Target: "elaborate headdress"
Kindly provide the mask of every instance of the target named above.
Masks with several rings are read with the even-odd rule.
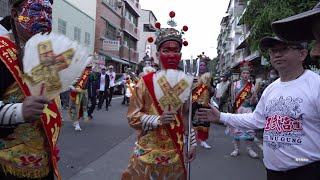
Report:
[[[172,10],[169,14],[170,18],[167,23],[172,28],[161,28],[161,26],[160,22],[156,22],[155,25],[156,29],[157,27],[156,38],[155,43],[157,47],[157,50],[159,50],[160,46],[165,42],[170,40],[175,41],[181,44],[182,45],[187,46],[188,44],[189,43],[182,38],[182,37],[187,30],[188,30],[188,26],[183,26],[182,30],[180,31],[179,31],[172,27],[176,27],[177,25],[177,23],[171,18],[175,17],[175,12],[173,11]],[[154,41],[153,37],[149,37],[148,40],[149,43],[151,43]]]
[[[249,71],[250,73],[253,69],[253,64],[250,62],[246,60],[242,60],[244,61],[241,61],[239,65],[240,67],[240,72],[245,71]]]
[[[198,55],[197,58],[197,59],[201,59],[199,60],[206,63],[206,64],[211,60],[208,56],[207,57],[203,51],[202,54]]]
[[[12,6],[13,6],[17,4],[22,2],[23,1],[25,0],[9,0],[9,5]],[[53,0],[48,0],[46,1],[50,1],[51,4],[53,4]]]
[[[143,58],[144,63],[146,61],[151,61],[152,63],[152,61],[149,55],[148,56],[147,52]]]

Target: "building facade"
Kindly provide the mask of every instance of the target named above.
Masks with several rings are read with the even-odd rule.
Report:
[[[241,21],[242,17],[245,12],[248,5],[251,1],[241,0],[230,0],[229,5],[227,9],[227,14],[222,20],[220,24],[221,28],[220,33],[217,40],[218,42],[217,50],[218,58],[218,64],[216,68],[220,75],[224,73],[231,72],[237,72],[238,66],[241,61],[244,60],[250,61],[254,64],[255,70],[253,73],[255,75],[261,74],[261,69],[266,69],[262,67],[267,64],[265,64],[262,57],[258,51],[252,52],[250,50],[249,43],[248,45],[247,40],[250,35],[250,31],[251,27]]]
[[[138,28],[138,20],[140,16],[140,5],[138,0],[97,0],[97,4],[95,41],[94,49],[99,55],[104,57],[107,65],[113,65],[116,72],[118,73],[122,73],[125,67],[130,66],[134,68],[138,62],[139,54],[137,48],[140,35],[140,32]]]
[[[94,54],[94,42],[95,26],[95,22],[94,17],[90,16],[88,12],[85,12],[86,9],[81,9],[74,3],[72,3],[72,0],[62,0],[58,1],[55,1],[53,5],[53,32],[59,33],[65,35],[71,39],[76,41],[86,47],[88,54]]]
[[[138,45],[139,59],[138,57],[139,62],[143,60],[143,58],[146,54],[150,57],[153,57],[155,63],[159,63],[156,57],[156,45],[153,43],[149,43],[148,40],[149,37],[153,37],[153,39],[157,39],[155,37],[156,28],[155,30],[155,24],[157,21],[157,19],[154,14],[151,10],[147,10],[141,9],[140,13],[141,15],[141,17],[139,19],[139,28],[141,33],[140,36],[140,40],[138,41]]]
[[[0,0],[0,17],[1,19],[6,16],[9,15],[9,7],[8,0]]]

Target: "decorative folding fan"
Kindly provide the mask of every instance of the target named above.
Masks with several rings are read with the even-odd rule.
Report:
[[[89,57],[84,47],[62,35],[51,33],[48,35],[44,35],[38,34],[34,36],[26,43],[23,61],[24,71],[25,75],[24,78],[30,90],[32,95],[45,95],[51,99],[68,89],[68,86],[74,83],[75,79],[80,76],[88,63],[92,60],[92,56]]]
[[[163,70],[156,72],[154,76],[153,77],[153,84],[154,86],[156,99],[159,101],[159,104],[162,110],[176,111],[182,106],[184,102],[188,100],[190,96],[194,76],[188,75],[181,71],[171,69],[167,69],[169,70]]]

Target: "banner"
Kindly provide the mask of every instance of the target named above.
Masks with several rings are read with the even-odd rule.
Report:
[[[120,46],[120,42],[116,40],[112,40],[104,39],[103,42],[102,49],[104,50],[115,51],[119,51]]]

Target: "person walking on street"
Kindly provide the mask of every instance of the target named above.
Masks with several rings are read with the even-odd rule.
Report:
[[[113,96],[115,84],[116,73],[115,73],[113,68],[115,68],[111,65],[110,64],[109,69],[106,74],[109,76],[109,93],[107,95],[107,99],[106,99],[108,104],[107,105],[107,106],[111,106],[111,101]]]
[[[73,125],[76,131],[81,131],[80,122],[81,118],[85,121],[89,121],[88,112],[88,107],[87,109],[88,101],[88,81],[92,66],[91,64],[88,64],[86,68],[76,83],[70,86],[71,91],[70,94],[70,100],[69,107],[68,111],[71,119],[74,122]]]
[[[250,73],[253,69],[252,65],[249,61],[245,61],[240,62],[240,80],[233,83],[232,90],[233,94],[232,94],[234,101],[234,112],[238,114],[248,113],[252,112],[257,101],[257,96],[255,96],[254,84],[250,81],[249,83]],[[250,157],[254,158],[258,158],[258,154],[252,149],[252,144],[254,140],[255,136],[255,131],[251,129],[246,129],[238,128],[231,126],[227,126],[226,133],[233,138],[234,151],[230,155],[234,157],[240,154],[239,150],[240,146],[240,140],[245,140],[247,146],[246,148]]]
[[[101,72],[98,76],[98,81],[97,83],[99,87],[97,90],[99,93],[98,95],[99,99],[98,106],[98,110],[100,110],[103,104],[104,100],[106,100],[106,111],[108,111],[108,95],[110,92],[109,86],[110,80],[109,76],[106,72],[106,67],[104,66],[101,67]]]
[[[200,145],[206,149],[211,149],[211,146],[207,144],[206,140],[208,140],[209,136],[210,123],[206,122],[199,121],[196,117],[195,114],[200,108],[209,108],[209,106],[210,98],[213,92],[212,87],[212,80],[211,73],[206,71],[208,71],[207,67],[207,63],[211,60],[203,53],[203,54],[199,55],[197,59],[199,59],[199,75],[194,78],[194,80],[192,88],[192,120],[193,126],[196,132],[196,136],[198,141]]]
[[[129,97],[127,97],[127,87],[131,80],[131,78],[129,74],[130,68],[126,67],[125,69],[125,73],[123,75],[123,82],[122,80],[123,86],[123,100],[121,104],[124,105],[125,103],[129,104]]]
[[[235,114],[221,113],[211,105],[211,109],[201,109],[197,115],[202,121],[219,122],[232,126],[251,129],[260,128],[264,128],[263,145],[264,163],[267,168],[267,180],[303,180],[307,178],[309,180],[320,180],[320,141],[317,140],[320,138],[320,91],[314,91],[320,89],[320,76],[309,70],[303,69],[303,63],[308,54],[306,43],[294,43],[281,40],[276,37],[265,37],[260,42],[260,48],[268,49],[272,66],[279,72],[279,78],[268,86],[263,93],[261,98],[254,112],[245,114]]]
[[[97,92],[99,92],[98,76],[97,72],[92,72],[92,69],[89,76],[87,87],[88,91],[88,97],[90,101],[90,105],[91,104],[88,111],[88,116],[91,120],[93,118],[92,114],[96,106],[97,102]]]

